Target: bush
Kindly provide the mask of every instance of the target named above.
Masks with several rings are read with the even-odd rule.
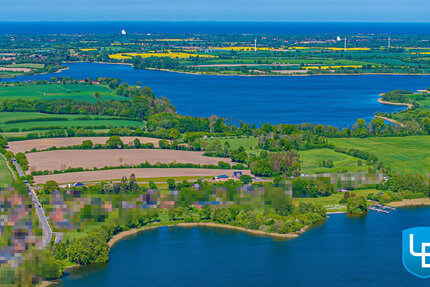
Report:
[[[231,167],[229,163],[221,161],[218,162],[218,167],[221,169],[230,169]]]
[[[272,176],[273,173],[271,164],[270,163],[267,159],[259,159],[251,164],[251,171],[253,175],[267,177]]]
[[[241,177],[239,178],[242,183],[244,184],[248,184],[252,183],[252,177],[248,175],[241,175],[243,176],[239,176]]]
[[[52,194],[52,192],[59,189],[58,183],[57,182],[53,180],[48,180],[43,187],[43,190],[44,194]]]
[[[167,182],[169,190],[174,190],[176,186],[176,183],[174,179],[170,178],[166,180],[168,181]]]
[[[83,265],[86,265],[94,263],[103,263],[108,261],[109,257],[109,247],[107,243],[108,235],[106,231],[102,229],[98,229],[89,233],[86,237],[81,238],[77,238],[72,241],[67,249],[67,254],[70,261]]]
[[[367,198],[364,196],[355,196],[347,199],[347,213],[352,214],[357,214],[364,213],[368,212],[369,208],[368,210]]]
[[[123,148],[124,145],[120,137],[115,135],[113,136],[111,136],[106,142],[106,147],[109,148],[115,149],[119,148]]]

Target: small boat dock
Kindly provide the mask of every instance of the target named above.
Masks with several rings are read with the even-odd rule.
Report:
[[[396,210],[396,208],[380,204],[374,204],[369,207],[369,210],[376,211],[376,212],[390,214],[388,213],[392,212]]]

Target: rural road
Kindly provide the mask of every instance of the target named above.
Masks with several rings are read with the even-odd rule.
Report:
[[[30,190],[29,194],[32,198],[32,201],[35,208],[40,222],[42,226],[43,234],[42,240],[42,244],[41,248],[43,249],[47,247],[51,240],[53,233],[49,224],[47,218],[34,190],[29,183],[28,183],[26,179],[24,182],[29,189]],[[19,165],[15,159],[16,158],[12,158],[12,161],[16,168],[20,177],[25,176]]]

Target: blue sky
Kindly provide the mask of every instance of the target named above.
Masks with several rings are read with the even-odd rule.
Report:
[[[0,7],[0,21],[101,21],[105,20],[118,21],[244,21],[325,22],[430,22],[430,0],[12,0],[8,1],[4,0]]]

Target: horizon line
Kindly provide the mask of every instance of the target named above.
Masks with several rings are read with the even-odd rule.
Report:
[[[328,23],[335,24],[333,23],[368,24],[430,24],[430,21],[400,21],[396,22],[388,21],[254,21],[232,20],[37,20],[1,21],[0,19],[0,23],[42,23],[57,22],[65,23],[76,22],[86,22],[90,23],[99,22],[109,22],[113,23],[118,22],[141,22],[174,23],[203,23],[201,22],[210,23],[282,23],[301,24],[324,23]]]

